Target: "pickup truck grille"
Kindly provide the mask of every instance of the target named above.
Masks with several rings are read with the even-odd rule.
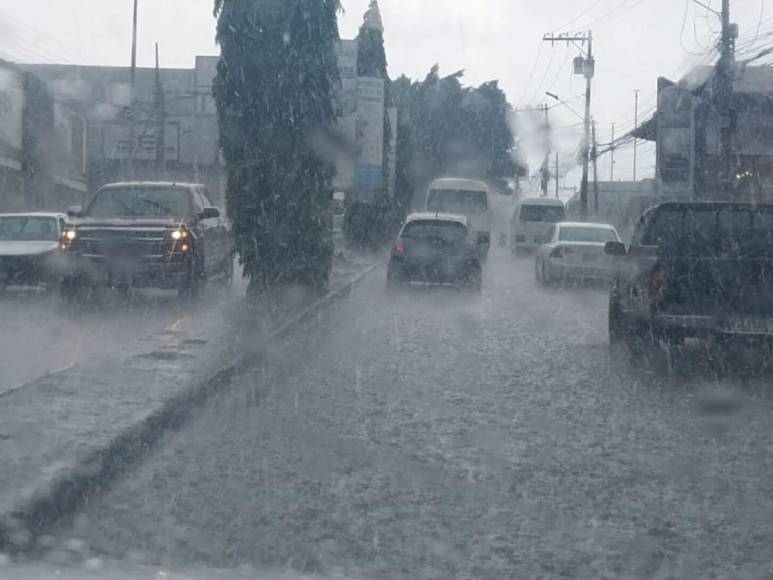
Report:
[[[83,257],[101,258],[122,257],[140,259],[160,259],[164,257],[168,244],[165,236],[166,230],[129,230],[96,229],[92,230],[80,230],[78,239],[77,250]]]

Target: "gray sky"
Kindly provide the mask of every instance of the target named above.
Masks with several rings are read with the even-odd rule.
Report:
[[[540,42],[544,33],[593,29],[597,65],[593,111],[599,127],[599,141],[609,141],[611,123],[616,121],[618,134],[633,127],[634,89],[641,89],[640,117],[653,110],[657,76],[677,77],[698,62],[711,62],[705,54],[717,41],[718,19],[688,0],[454,0],[381,0],[390,73],[393,77],[403,73],[419,79],[437,62],[446,74],[465,68],[467,83],[474,84],[498,78],[513,104],[524,107],[545,102],[544,90],[554,91],[581,113],[583,80],[571,75],[571,61],[578,49]],[[129,61],[131,0],[27,0],[0,3],[0,56],[19,61],[125,65]],[[162,66],[192,67],[195,54],[216,54],[212,0],[141,0],[139,64],[152,66],[154,41],[160,41]],[[773,2],[762,0],[736,0],[731,4],[741,31],[741,40],[760,46],[773,42],[763,34],[773,26]],[[553,110],[553,125],[560,128],[559,151],[566,156],[575,149],[580,135],[576,117],[562,106]],[[342,0],[345,11],[339,20],[343,37],[355,36],[368,0]],[[640,144],[640,177],[653,174],[653,146]],[[631,151],[619,151],[615,178],[631,178]],[[608,179],[610,168],[608,155],[599,165],[600,178]],[[574,170],[568,181],[575,184],[578,174]],[[762,36],[756,33],[762,16]],[[705,0],[718,8],[719,0]]]

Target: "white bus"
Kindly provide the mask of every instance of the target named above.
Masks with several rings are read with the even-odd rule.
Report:
[[[426,211],[434,213],[449,213],[466,216],[475,232],[480,253],[482,259],[486,260],[490,247],[492,218],[489,200],[489,188],[484,182],[476,180],[453,178],[443,178],[433,181],[429,186],[425,206]]]

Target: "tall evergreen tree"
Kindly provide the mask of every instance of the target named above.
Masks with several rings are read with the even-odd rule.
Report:
[[[291,284],[320,289],[326,287],[332,260],[329,213],[333,164],[325,155],[325,142],[332,133],[337,114],[332,100],[339,80],[334,46],[338,39],[337,16],[339,0],[216,0],[217,38],[221,53],[214,89],[220,124],[220,141],[227,168],[227,199],[241,261],[250,280],[250,292],[254,293]]]
[[[379,7],[377,0],[371,0],[368,9],[365,14],[357,37],[358,51],[358,76],[363,77],[381,78],[387,80],[387,61],[385,51],[383,34],[384,30]]]

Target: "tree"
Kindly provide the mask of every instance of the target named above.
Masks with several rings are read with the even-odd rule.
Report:
[[[291,284],[298,284],[318,290],[326,287],[332,260],[331,216],[330,211],[333,162],[326,154],[337,116],[333,100],[338,81],[335,45],[338,39],[337,16],[339,0],[216,0],[217,41],[222,50],[213,90],[220,122],[220,141],[227,172],[227,200],[241,262],[250,281],[251,294]]]
[[[511,107],[495,80],[475,88],[462,85],[463,70],[442,78],[436,64],[422,82],[413,81],[403,76],[392,83],[390,90],[399,109],[397,167],[397,202],[402,212],[406,213],[417,202],[431,180],[442,175],[452,174],[495,182],[514,176],[518,170],[513,153],[514,138],[509,121]]]
[[[363,77],[382,78],[388,81],[387,62],[385,51],[383,34],[384,30],[377,0],[371,0],[368,9],[365,14],[357,37],[358,51],[358,76]]]

